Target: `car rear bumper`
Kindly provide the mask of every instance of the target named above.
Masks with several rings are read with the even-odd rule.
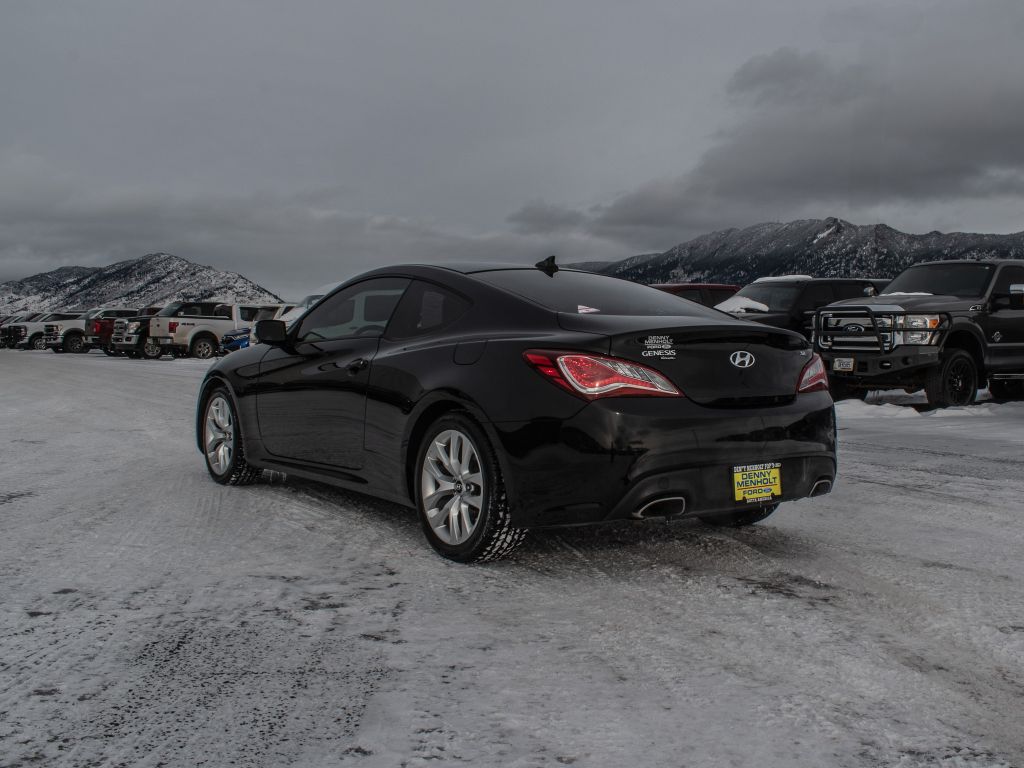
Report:
[[[781,494],[757,504],[799,499],[829,490],[836,476],[836,438],[833,402],[826,392],[803,394],[787,405],[758,408],[708,408],[686,399],[648,398],[619,398],[594,401],[569,420],[491,424],[503,451],[506,481],[514,523],[524,527],[579,525],[635,517],[646,507],[649,515],[674,514],[705,515],[745,508],[750,504],[736,501],[732,471],[739,466],[768,463],[781,465]]]

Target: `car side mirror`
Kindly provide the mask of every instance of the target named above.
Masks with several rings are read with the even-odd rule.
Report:
[[[1011,284],[1010,289],[1009,304],[1012,309],[1024,309],[1024,284]]]
[[[259,320],[255,324],[253,333],[260,342],[275,346],[281,346],[285,344],[287,340],[287,329],[285,323],[279,320]]]
[[[878,293],[877,288],[873,285],[869,285],[864,288],[863,293],[864,296],[871,297],[876,296]]]

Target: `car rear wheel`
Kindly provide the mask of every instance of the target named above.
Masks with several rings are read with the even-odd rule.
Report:
[[[936,407],[965,406],[974,402],[978,385],[978,372],[974,359],[968,352],[961,350],[952,350],[942,358],[940,365],[929,371],[925,384],[926,395],[929,404]]]
[[[221,387],[215,387],[207,398],[203,411],[202,428],[202,446],[208,472],[215,481],[224,485],[245,485],[253,482],[261,475],[261,470],[249,465],[245,459],[237,415],[231,399],[226,390]]]
[[[29,348],[40,351],[46,348],[44,336],[38,335],[31,338],[27,348]]]
[[[773,514],[778,508],[777,504],[762,506],[756,506],[749,508],[744,508],[731,512],[713,515],[701,516],[698,518],[707,524],[720,527],[743,527],[758,523]]]
[[[216,349],[213,341],[206,337],[202,337],[193,341],[190,350],[190,356],[201,359],[208,359],[214,356]]]
[[[443,557],[460,562],[479,562],[499,559],[513,551],[525,538],[526,531],[512,525],[503,479],[497,458],[483,430],[468,415],[453,413],[440,418],[428,430],[418,452],[416,466],[417,509],[428,542]]]

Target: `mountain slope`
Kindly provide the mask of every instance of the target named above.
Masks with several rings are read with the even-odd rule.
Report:
[[[165,253],[157,253],[99,268],[65,267],[19,280],[0,284],[0,315],[24,309],[47,310],[66,308],[90,308],[103,305],[138,307],[188,300],[215,300],[227,303],[242,302],[280,302],[279,297],[236,273],[225,272]]]
[[[764,223],[741,229],[728,229],[703,235],[657,255],[632,257],[606,265],[599,272],[644,283],[675,282],[723,282],[743,285],[758,277],[785,274],[806,274],[822,277],[836,276],[893,277],[908,265],[922,261],[961,258],[979,259],[1000,258],[1024,258],[1024,232],[1006,235],[933,232],[921,235],[905,234],[883,224],[860,226],[835,218],[821,220],[803,220],[786,223]]]

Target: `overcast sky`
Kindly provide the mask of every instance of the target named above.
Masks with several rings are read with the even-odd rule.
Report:
[[[1010,232],[1024,229],[1024,5],[1020,0],[749,1],[457,0],[366,1],[93,0],[82,2],[0,0],[0,281],[70,264],[100,265],[160,250],[244,274],[280,294],[299,297],[309,287],[387,262],[479,259],[530,262],[555,252],[564,260],[608,259],[662,250],[710,229],[834,215],[862,224],[883,221],[906,231],[955,230]]]

